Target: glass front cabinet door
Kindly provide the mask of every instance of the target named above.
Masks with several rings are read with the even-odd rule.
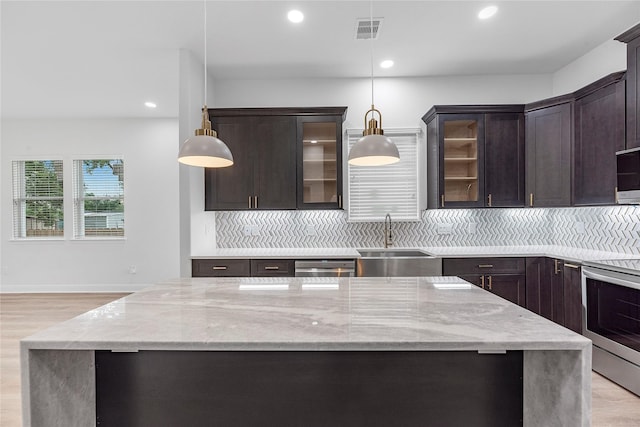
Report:
[[[342,116],[320,116],[318,117],[298,117],[298,161],[297,184],[298,209],[342,209]]]
[[[482,115],[444,114],[439,117],[441,166],[440,171],[440,187],[442,191],[439,202],[441,207],[484,206],[484,195],[483,183],[484,169],[483,149],[484,139],[484,120]]]

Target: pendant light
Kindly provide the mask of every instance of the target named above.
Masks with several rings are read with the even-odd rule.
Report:
[[[233,165],[233,157],[231,152],[227,146],[222,140],[218,139],[216,131],[211,128],[211,123],[209,119],[208,110],[206,103],[207,91],[207,9],[206,0],[204,0],[204,106],[202,112],[202,127],[195,130],[195,136],[190,137],[184,142],[179,151],[178,158],[178,162],[188,165],[193,166],[214,168],[227,167]]]
[[[351,149],[349,154],[348,161],[349,164],[359,166],[376,166],[392,164],[398,162],[400,158],[398,150],[395,144],[389,138],[384,136],[384,132],[382,128],[382,116],[379,110],[374,107],[374,86],[373,69],[374,65],[373,50],[373,0],[370,3],[370,31],[371,67],[371,108],[366,112],[364,117],[365,127],[362,138],[357,141]],[[375,118],[376,112],[380,122],[380,127],[378,127],[378,122]],[[367,118],[371,112],[371,117],[367,123]]]

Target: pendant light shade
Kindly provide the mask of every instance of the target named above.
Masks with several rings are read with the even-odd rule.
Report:
[[[348,163],[356,166],[379,166],[391,164],[398,162],[400,158],[398,150],[395,144],[389,138],[384,136],[384,132],[382,128],[382,114],[374,107],[374,90],[373,67],[374,60],[373,56],[373,29],[374,25],[373,18],[373,1],[370,2],[370,27],[371,31],[370,38],[371,56],[370,54],[371,68],[371,107],[364,115],[365,129],[363,132],[363,138],[359,139],[350,150],[348,158]],[[380,122],[380,127],[378,127],[378,122],[375,118],[376,113]],[[371,112],[371,118],[367,123],[367,118]]]
[[[177,160],[181,163],[192,166],[212,168],[218,168],[231,166],[234,162],[231,152],[225,143],[217,137],[216,131],[211,128],[206,102],[207,86],[207,2],[204,0],[204,99],[205,101],[202,113],[202,124],[201,128],[195,130],[195,135],[187,139],[180,148]]]
[[[217,134],[215,130],[211,129],[211,123],[209,119],[207,105],[203,107],[202,128],[195,131],[195,135],[189,138],[184,142],[179,151],[178,162],[192,166],[215,168],[226,167],[233,165],[233,157],[231,152],[225,143],[221,140],[217,138]]]
[[[365,122],[366,128],[363,132],[363,137],[358,140],[351,149],[348,158],[348,163],[357,166],[378,166],[392,164],[398,162],[400,159],[397,147],[388,137],[384,136],[384,130],[378,127],[378,123],[372,115],[376,112],[382,122],[381,113],[372,105],[370,110],[365,115]],[[372,117],[367,124],[367,116],[371,113]]]

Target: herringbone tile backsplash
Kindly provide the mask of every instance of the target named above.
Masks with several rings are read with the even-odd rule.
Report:
[[[538,245],[561,245],[573,247],[640,254],[640,206],[610,206],[612,207],[491,209],[453,209],[424,211],[420,222],[393,222],[394,246],[402,247],[425,246]],[[337,210],[293,211],[228,211],[216,213],[216,245],[221,248],[280,248],[380,247],[383,242],[383,217],[380,222],[348,223],[346,212]],[[253,235],[245,235],[245,225],[253,226]]]

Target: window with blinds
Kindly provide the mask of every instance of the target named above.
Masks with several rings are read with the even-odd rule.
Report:
[[[99,237],[123,237],[125,230],[124,201],[124,159],[86,159],[73,161],[74,192],[74,238]]]
[[[28,160],[28,161],[12,161],[13,189],[13,236],[18,239],[25,238],[62,238],[64,233],[63,180],[63,160]]]
[[[353,222],[363,221],[372,222],[379,222],[384,220],[385,215],[389,213],[394,221],[420,221],[420,213],[418,191],[419,176],[418,161],[418,144],[420,129],[414,130],[391,130],[385,131],[385,136],[389,137],[397,146],[400,154],[400,161],[392,165],[378,166],[356,166],[348,165],[348,221]],[[357,140],[362,137],[362,132],[347,131],[349,151]]]

